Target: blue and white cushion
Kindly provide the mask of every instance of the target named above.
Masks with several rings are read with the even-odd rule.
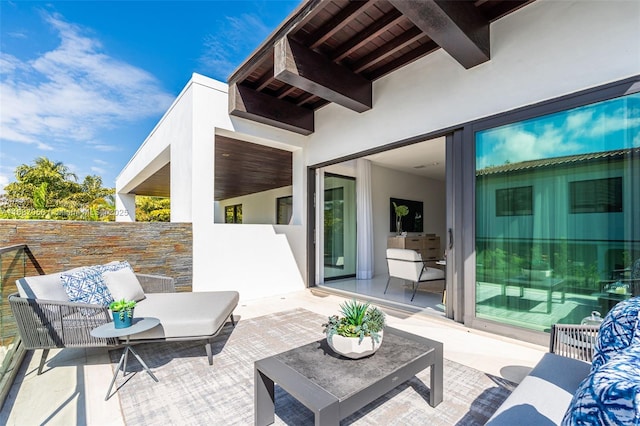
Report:
[[[80,269],[67,272],[61,274],[61,278],[62,284],[71,302],[94,304],[104,306],[108,306],[113,300],[113,299],[102,277],[102,270],[101,265],[97,266],[85,267]]]
[[[591,371],[594,371],[607,362],[617,352],[623,350],[632,344],[640,345],[640,333],[636,333],[636,329],[638,324],[638,318],[640,311],[640,297],[636,297],[617,303],[609,312],[605,317],[600,327],[597,340],[595,345]]]
[[[632,345],[626,349],[618,352],[606,363],[590,373],[580,384],[562,421],[562,426],[585,425],[640,425],[640,346]]]
[[[115,261],[102,265],[97,265],[93,267],[98,268],[102,271],[100,273],[117,271],[122,269],[127,268],[131,269],[133,271],[132,267],[130,265],[127,261],[123,261],[119,262]]]

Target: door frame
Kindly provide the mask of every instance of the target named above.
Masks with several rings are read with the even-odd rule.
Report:
[[[467,196],[464,191],[470,191],[463,186],[464,176],[460,173],[467,173],[463,165],[464,156],[462,147],[463,137],[463,129],[458,127],[452,127],[439,131],[416,136],[339,158],[307,166],[307,266],[307,284],[309,288],[317,286],[316,273],[318,267],[316,250],[317,240],[317,184],[316,169],[374,154],[379,153],[441,137],[445,137],[446,150],[445,156],[446,206],[446,219],[447,235],[445,249],[447,254],[446,279],[447,302],[445,311],[446,317],[463,323],[465,303],[464,292],[463,256],[455,255],[462,247],[463,238],[462,225],[464,221],[462,203],[463,197]],[[466,240],[473,234],[467,233]],[[452,229],[451,237],[447,230]]]

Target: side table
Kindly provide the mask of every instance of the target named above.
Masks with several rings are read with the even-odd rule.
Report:
[[[133,323],[131,327],[123,328],[115,328],[114,322],[107,323],[93,329],[90,333],[93,336],[99,338],[118,338],[125,337],[124,349],[108,390],[104,401],[109,399],[112,389],[121,366],[123,366],[123,376],[126,375],[128,352],[133,354],[148,374],[158,383],[158,380],[134,349],[130,345],[130,336],[139,333],[146,331],[155,327],[160,324],[159,318],[146,317],[144,318],[133,318]]]

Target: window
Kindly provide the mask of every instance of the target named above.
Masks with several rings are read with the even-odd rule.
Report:
[[[289,224],[292,216],[292,196],[288,196],[284,197],[280,197],[276,199],[276,224]]]
[[[533,215],[533,207],[532,186],[524,186],[526,187],[521,187],[501,189],[496,190],[496,216],[516,216]]]
[[[615,178],[599,179],[570,182],[570,213],[601,213],[622,212],[622,177]]]
[[[225,223],[242,223],[242,204],[235,205],[230,205],[225,207]]]
[[[579,324],[594,308],[605,315],[618,301],[630,296],[611,295],[607,289],[614,270],[628,268],[640,255],[639,190],[640,150],[637,137],[640,132],[640,92],[517,121],[509,122],[508,118],[521,117],[520,113],[506,118],[507,124],[495,126],[502,121],[487,120],[488,129],[479,124],[475,133],[476,178],[475,183],[475,278],[475,318],[540,331],[548,331],[553,323]]]

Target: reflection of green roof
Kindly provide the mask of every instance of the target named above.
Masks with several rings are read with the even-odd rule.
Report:
[[[532,160],[506,164],[498,166],[490,166],[476,171],[476,176],[484,176],[512,172],[518,172],[561,165],[578,164],[582,164],[586,162],[592,162],[609,161],[613,159],[622,159],[636,155],[640,162],[640,147],[635,148],[624,149],[575,155]]]

